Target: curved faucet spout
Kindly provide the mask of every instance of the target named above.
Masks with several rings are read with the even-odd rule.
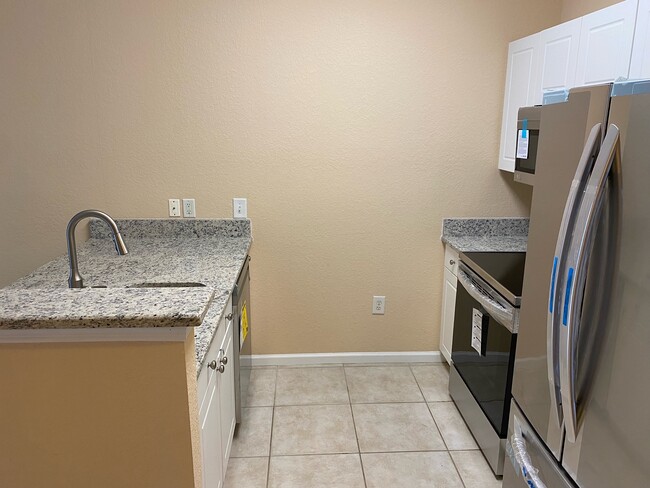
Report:
[[[83,280],[79,272],[78,267],[75,233],[76,226],[82,220],[86,218],[97,218],[107,223],[111,229],[112,235],[116,250],[119,255],[126,255],[128,251],[123,239],[115,222],[109,215],[101,211],[95,210],[83,210],[72,217],[69,222],[66,230],[67,246],[69,261],[69,275],[68,284],[70,288],[83,288]]]

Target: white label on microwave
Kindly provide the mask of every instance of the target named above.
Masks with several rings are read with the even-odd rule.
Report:
[[[481,354],[482,335],[482,331],[483,315],[478,309],[473,308],[472,323],[472,330],[471,347]]]
[[[527,130],[519,130],[518,132],[517,145],[516,158],[521,159],[527,159],[528,157],[529,131]]]

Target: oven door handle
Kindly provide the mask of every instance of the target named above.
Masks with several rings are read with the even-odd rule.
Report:
[[[518,333],[518,323],[516,309],[503,304],[494,297],[484,291],[489,289],[489,285],[474,273],[460,261],[458,272],[458,281],[472,298],[474,298],[486,311],[491,316],[508,329],[512,333]]]
[[[597,123],[591,130],[586,142],[572,182],[565,206],[556,244],[549,288],[549,307],[547,315],[547,373],[551,398],[554,405],[552,409],[552,415],[558,428],[562,427],[563,418],[561,397],[559,363],[559,330],[561,306],[561,296],[559,284],[559,280],[563,276],[566,265],[567,253],[586,186],[599,150],[602,137],[602,123]]]

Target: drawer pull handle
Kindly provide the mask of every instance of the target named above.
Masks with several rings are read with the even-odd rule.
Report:
[[[225,352],[222,348],[219,351],[219,357],[220,355],[218,370],[221,374],[225,372],[225,366],[228,362],[228,358],[225,356]]]
[[[450,259],[449,264],[453,266],[454,264],[455,266],[456,261],[452,259]]]
[[[230,321],[231,319],[232,321],[233,316],[232,312],[231,314],[230,312],[226,317],[226,319]]]
[[[217,362],[216,360],[212,360],[208,365],[209,368],[215,370],[217,369]]]

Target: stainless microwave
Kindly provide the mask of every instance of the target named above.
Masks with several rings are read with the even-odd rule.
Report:
[[[537,160],[537,154],[541,114],[541,106],[521,107],[518,112],[517,131],[517,142],[515,151],[515,162],[514,181],[530,185],[534,185],[534,179]]]

